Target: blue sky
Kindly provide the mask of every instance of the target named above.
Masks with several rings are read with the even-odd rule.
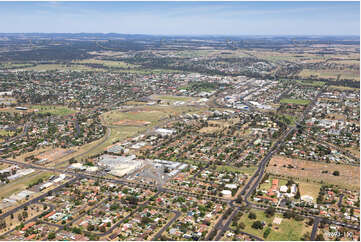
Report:
[[[45,32],[50,33],[77,33],[81,32],[98,33],[151,34],[176,35],[201,35],[205,34],[216,35],[360,35],[360,2],[354,2],[0,2],[0,32],[7,33]]]

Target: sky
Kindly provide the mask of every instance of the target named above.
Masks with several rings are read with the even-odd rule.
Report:
[[[0,2],[0,33],[29,33],[33,32],[44,33],[113,33],[136,34],[169,35],[360,35],[360,2],[214,2],[54,2]]]

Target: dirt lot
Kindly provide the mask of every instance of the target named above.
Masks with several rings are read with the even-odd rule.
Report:
[[[26,157],[33,156],[31,155],[37,156],[41,154],[42,153],[49,151],[52,148],[48,146],[46,147],[42,147],[35,150],[31,152],[26,152],[28,153],[21,154],[14,159],[10,159],[13,160],[21,162],[24,162]]]
[[[297,159],[292,159],[281,156],[275,156],[271,160],[267,169],[269,173],[298,178],[301,180],[310,181],[321,182],[339,185],[347,188],[354,189],[360,189],[360,184],[359,167],[354,166],[342,165],[331,164]],[[336,170],[340,172],[339,176],[331,175]],[[295,168],[288,168],[288,164],[294,167]],[[328,171],[328,173],[322,173],[322,171]]]
[[[221,130],[223,128],[219,127],[204,127],[200,129],[199,132],[202,133],[214,133]]]
[[[53,161],[62,157],[68,154],[69,152],[70,151],[65,149],[59,148],[55,148],[39,154],[37,157],[38,158],[41,160],[43,159],[47,159],[47,161]]]
[[[125,119],[127,120],[123,120],[116,122],[114,122],[113,125],[130,126],[145,126],[151,124],[151,122],[142,120],[131,120]]]

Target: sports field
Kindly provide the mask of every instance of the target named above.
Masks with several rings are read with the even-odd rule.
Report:
[[[285,99],[281,99],[280,102],[280,103],[291,104],[301,105],[305,105],[309,104],[310,101],[309,100],[297,99],[293,99],[283,98]]]

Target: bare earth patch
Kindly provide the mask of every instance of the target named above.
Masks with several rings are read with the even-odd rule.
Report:
[[[43,160],[41,159],[46,159],[48,161],[53,161],[58,159],[69,154],[70,150],[65,149],[61,148],[54,148],[56,149],[52,149],[39,154],[37,157],[38,159]]]
[[[128,126],[145,126],[151,124],[151,122],[142,120],[121,120],[117,122],[112,123],[114,124],[112,125]]]
[[[271,160],[267,169],[267,172],[274,174],[299,178],[302,180],[320,182],[322,181],[326,183],[334,184],[353,189],[359,189],[360,186],[359,167],[346,165],[339,165],[328,163],[315,162],[306,160],[294,159],[289,158],[281,156],[274,156]],[[339,176],[331,175],[336,170],[340,172]],[[322,171],[328,171],[328,173],[322,173]],[[289,165],[293,166],[293,168],[288,168]]]

